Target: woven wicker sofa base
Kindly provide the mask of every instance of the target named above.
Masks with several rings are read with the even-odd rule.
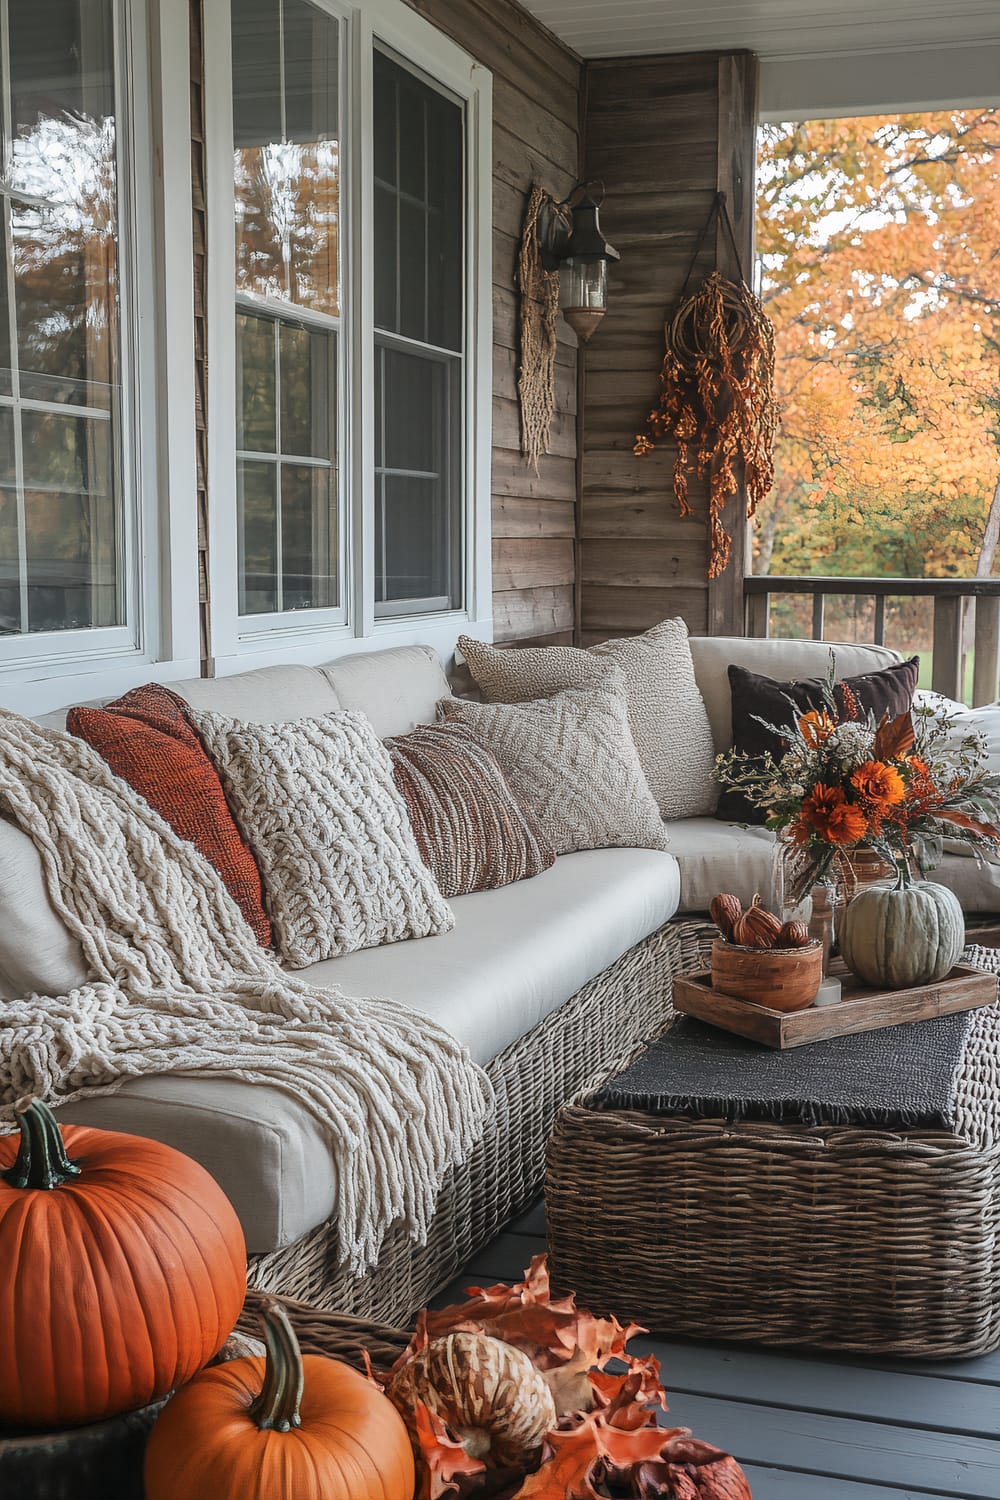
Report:
[[[533,1203],[542,1186],[546,1140],[559,1107],[587,1086],[612,1075],[647,1040],[661,1031],[671,1012],[671,976],[696,966],[706,927],[700,922],[671,922],[630,950],[544,1021],[494,1059],[488,1070],[496,1090],[496,1114],[482,1141],[465,1163],[448,1174],[426,1245],[418,1246],[403,1231],[389,1235],[377,1266],[361,1279],[345,1274],[336,1264],[336,1225],[325,1225],[287,1248],[251,1261],[250,1286],[292,1297],[316,1307],[394,1325],[405,1325],[506,1222]]]
[[[883,1130],[740,1123],[600,1110],[585,1101],[562,1109],[549,1146],[546,1200],[552,1268],[556,1286],[577,1291],[585,1305],[633,1319],[662,1334],[936,1358],[971,1356],[1000,1347],[1000,1147],[975,1148],[941,1130],[896,1135]]]

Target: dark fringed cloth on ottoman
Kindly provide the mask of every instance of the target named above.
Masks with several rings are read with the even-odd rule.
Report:
[[[943,1359],[987,1353],[1000,1345],[1000,1003],[971,1012],[778,1052],[684,1019],[616,1079],[560,1109],[549,1141],[546,1192],[550,1263],[558,1290],[574,1289],[588,1306],[639,1322],[659,1334]],[[1000,952],[968,950],[964,961],[996,974]]]
[[[963,1072],[974,1013],[968,1012],[862,1034],[839,1037],[795,1049],[776,1051],[687,1017],[681,1017],[601,1092],[598,1106],[616,1110],[639,1110],[734,1121],[755,1120],[809,1125],[876,1125],[891,1128],[951,1128],[955,1122],[956,1081]]]

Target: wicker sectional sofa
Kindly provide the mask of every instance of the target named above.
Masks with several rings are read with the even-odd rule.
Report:
[[[169,1076],[132,1080],[114,1096],[89,1099],[64,1108],[63,1119],[161,1138],[202,1161],[229,1193],[245,1226],[255,1285],[377,1321],[402,1322],[540,1190],[546,1138],[559,1105],[623,1062],[669,1015],[671,977],[697,963],[708,899],[721,888],[747,896],[768,886],[771,836],[705,818],[670,824],[671,852],[614,848],[568,855],[531,881],[455,899],[456,928],[443,936],[357,953],[316,965],[304,976],[339,984],[351,995],[389,994],[435,1017],[461,1038],[494,1079],[498,1104],[491,1127],[475,1152],[445,1183],[427,1246],[391,1235],[377,1268],[360,1281],[344,1277],[331,1257],[338,1185],[319,1127],[297,1100],[275,1089],[223,1079]],[[382,737],[434,718],[435,703],[451,689],[440,661],[431,648],[405,647],[335,660],[324,667],[278,666],[224,678],[173,684],[192,704],[240,717],[273,722],[347,708],[365,711]],[[61,993],[83,979],[82,957],[47,901],[35,848],[20,830],[0,819],[0,994]],[[730,738],[727,665],[731,660],[778,677],[822,675],[830,648],[815,643],[714,638],[692,641],[696,672],[719,750]],[[837,669],[843,676],[873,670],[895,657],[875,647],[838,646]],[[968,909],[997,910],[991,875],[979,873],[979,891],[959,890]],[[949,880],[972,889],[976,861],[951,859]]]

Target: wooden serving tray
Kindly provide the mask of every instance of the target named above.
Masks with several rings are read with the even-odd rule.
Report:
[[[844,1035],[855,1034],[987,1006],[997,999],[999,977],[960,963],[945,979],[933,984],[903,990],[883,991],[868,989],[839,963],[830,968],[844,988],[841,1001],[785,1014],[711,989],[711,974],[706,970],[673,979],[673,1002],[675,1010],[776,1049],[787,1049]]]

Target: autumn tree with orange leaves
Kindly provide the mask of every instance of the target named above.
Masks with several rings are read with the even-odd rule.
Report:
[[[776,328],[778,394],[783,410],[776,452],[776,481],[755,534],[755,572],[938,577],[993,574],[1000,526],[1000,110],[977,109],[763,126],[760,143],[757,235],[763,302]]]

